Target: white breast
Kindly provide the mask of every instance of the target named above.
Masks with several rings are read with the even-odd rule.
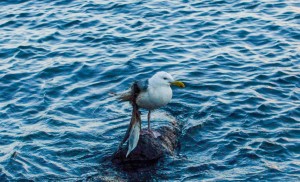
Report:
[[[170,86],[165,86],[163,87],[149,87],[147,90],[147,92],[141,92],[138,97],[137,99],[137,103],[139,107],[150,110],[156,109],[166,105],[169,103],[172,97],[172,88],[171,90]]]

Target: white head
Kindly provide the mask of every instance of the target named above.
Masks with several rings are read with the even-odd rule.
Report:
[[[175,85],[180,87],[184,87],[184,84],[181,82],[177,81],[176,82],[173,78],[169,73],[162,71],[160,72],[158,72],[149,79],[149,84],[156,86],[166,86]]]

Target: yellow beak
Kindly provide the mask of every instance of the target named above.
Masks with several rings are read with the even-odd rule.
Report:
[[[181,88],[184,88],[185,86],[183,82],[177,81],[173,81],[175,82],[171,82],[171,85],[173,85],[177,86]]]

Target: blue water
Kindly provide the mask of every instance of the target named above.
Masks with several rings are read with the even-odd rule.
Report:
[[[37,181],[52,180],[56,181],[97,180],[146,180],[195,181],[199,180],[216,181],[230,180],[300,181],[300,4],[297,0],[241,0],[161,1],[157,0],[111,1],[39,1],[0,1],[0,181],[28,179]],[[110,157],[117,147],[127,128],[129,121],[131,108],[129,104],[119,103],[107,93],[126,90],[134,80],[149,77],[154,73],[162,70],[167,71],[186,84],[186,89],[174,89],[172,102],[167,106],[156,111],[152,119],[155,127],[159,126],[159,115],[167,113],[179,120],[181,127],[180,145],[174,156],[167,156],[155,166],[134,171],[128,171],[111,164]],[[143,112],[143,127],[146,127],[146,112]]]

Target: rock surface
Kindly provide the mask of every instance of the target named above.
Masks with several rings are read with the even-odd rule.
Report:
[[[122,164],[143,165],[147,165],[150,163],[154,163],[166,154],[173,155],[174,151],[178,144],[178,140],[179,132],[177,120],[171,121],[171,126],[162,126],[155,130],[157,132],[161,135],[156,138],[150,133],[145,129],[142,130],[137,147],[131,152],[126,159],[127,148],[128,149],[127,145],[123,145],[118,151],[113,154],[112,158],[112,162],[116,164]]]

